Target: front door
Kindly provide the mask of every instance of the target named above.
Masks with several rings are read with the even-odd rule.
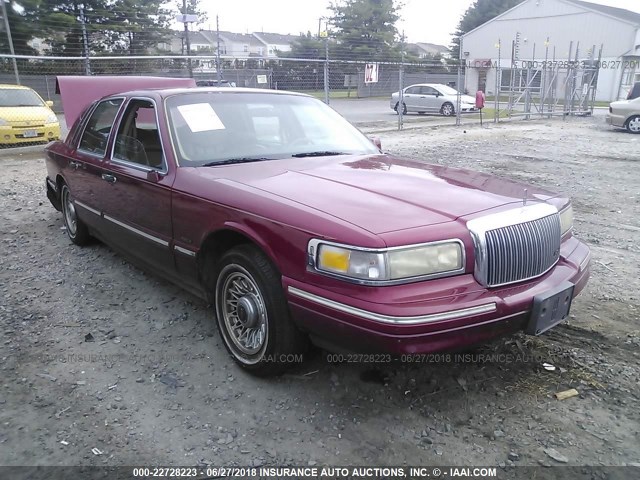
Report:
[[[109,187],[109,196],[104,213],[105,224],[109,231],[109,239],[117,246],[154,268],[170,274],[175,271],[172,253],[170,249],[172,238],[171,207],[171,187],[174,177],[173,172],[169,172],[167,163],[164,156],[158,128],[155,101],[147,98],[132,98],[126,106],[115,136],[111,157],[108,163],[108,172],[102,178]]]

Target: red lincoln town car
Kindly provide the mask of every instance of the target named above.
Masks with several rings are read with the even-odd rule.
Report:
[[[568,198],[539,188],[477,172],[440,166],[388,155],[332,109],[309,95],[287,92],[238,88],[193,88],[193,80],[134,77],[59,78],[68,124],[73,125],[66,139],[47,145],[47,194],[55,208],[62,211],[67,234],[74,244],[84,245],[94,236],[143,267],[207,299],[214,307],[220,334],[233,358],[245,369],[262,376],[283,371],[291,354],[302,352],[309,340],[326,349],[400,356],[463,348],[520,329],[536,336],[567,318],[572,299],[584,288],[589,276],[590,249],[572,235],[572,207]]]

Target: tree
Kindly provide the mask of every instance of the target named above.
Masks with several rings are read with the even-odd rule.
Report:
[[[398,12],[399,6],[395,0],[341,0],[340,2],[329,6],[333,13],[331,24],[336,29],[335,38],[337,42],[332,57],[347,60],[374,61],[397,60],[399,56],[398,34],[395,24],[399,18]]]
[[[111,8],[108,24],[104,26],[106,31],[104,32],[106,45],[110,46],[113,53],[121,52],[133,56],[146,54],[148,50],[156,46],[170,35],[170,27],[171,12],[163,7],[164,2],[160,0],[146,0],[142,2],[135,0],[117,0]]]
[[[451,58],[453,62],[457,63],[460,56],[460,39],[462,35],[467,33],[510,9],[524,0],[476,0],[466,11],[463,15],[459,23],[451,45]]]
[[[281,57],[303,59],[319,59],[324,58],[325,50],[324,41],[314,36],[308,31],[306,35],[302,35],[293,42],[291,46],[291,50],[287,52],[280,52],[279,55]]]
[[[33,39],[34,34],[37,30],[33,28],[33,23],[35,19],[34,11],[36,11],[40,0],[24,0],[21,4],[8,0],[0,0],[5,2],[7,17],[10,28],[14,50],[16,55],[33,55],[37,52],[28,43]],[[4,28],[4,19],[0,26],[0,52],[9,54],[10,52],[7,35]]]

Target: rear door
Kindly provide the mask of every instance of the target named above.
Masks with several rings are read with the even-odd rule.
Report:
[[[101,216],[104,206],[105,193],[107,192],[102,176],[105,172],[105,162],[111,130],[124,99],[120,98],[113,98],[98,102],[89,116],[75,149],[67,160],[65,179],[73,196],[77,212],[81,219],[94,230],[102,232],[103,228]]]

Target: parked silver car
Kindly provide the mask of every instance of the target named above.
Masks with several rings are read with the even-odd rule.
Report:
[[[640,134],[640,97],[629,100],[622,100],[610,103],[609,112],[606,118],[606,122],[614,127],[625,128],[631,133]]]
[[[456,113],[455,106],[457,103],[458,92],[453,88],[443,84],[416,84],[405,88],[403,91],[403,113],[416,112],[420,114],[429,113],[439,113],[446,116],[451,116]],[[475,98],[463,94],[461,97],[461,112],[472,112],[477,111],[475,104]],[[390,107],[397,112],[399,111],[399,91],[392,94],[390,103]]]

